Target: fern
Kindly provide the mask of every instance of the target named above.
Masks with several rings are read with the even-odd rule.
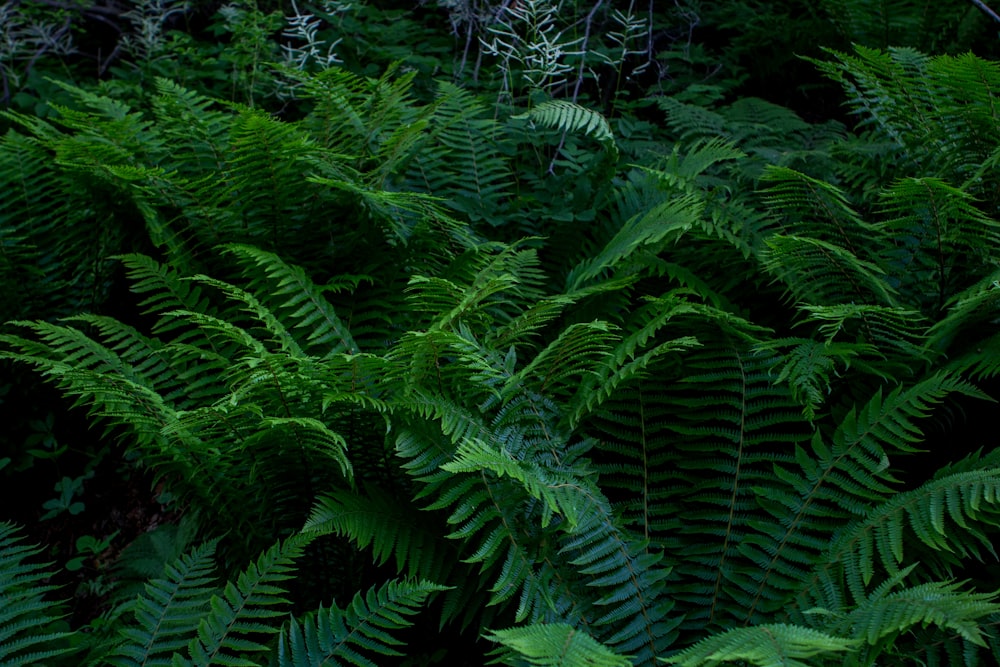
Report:
[[[581,131],[588,136],[592,136],[599,141],[614,147],[614,136],[606,119],[600,114],[567,100],[549,100],[533,108],[524,114],[511,118],[517,119],[522,118],[565,132],[572,132]]]
[[[448,206],[465,215],[474,223],[481,219],[493,226],[499,226],[507,219],[504,214],[514,190],[514,177],[509,166],[502,156],[503,149],[500,125],[488,114],[488,109],[472,94],[450,84],[442,83],[432,113],[428,119],[428,138],[406,171],[406,181],[414,184],[414,188],[443,198]]]
[[[842,654],[855,649],[855,641],[803,627],[784,624],[770,624],[757,626],[733,629],[702,640],[694,646],[665,660],[670,664],[692,667],[715,665],[727,662],[736,662],[764,667],[806,667],[811,664],[802,660],[832,654]]]
[[[514,664],[514,656],[526,658],[527,664],[548,667],[567,667],[574,665],[593,667],[626,667],[632,664],[628,659],[617,655],[588,635],[566,624],[535,624],[530,626],[491,631],[488,636],[492,641],[502,644],[504,649],[497,652],[501,654],[499,660],[507,664]]]
[[[276,653],[276,664],[282,667],[316,666],[342,663],[364,667],[375,667],[378,663],[367,656],[397,656],[404,655],[392,647],[402,645],[401,641],[392,637],[390,633],[410,625],[409,616],[413,615],[428,596],[446,588],[426,581],[390,581],[376,589],[369,590],[366,595],[358,594],[347,608],[342,609],[332,606],[328,609],[321,608],[311,617],[304,618],[301,622],[293,618],[282,631]]]
[[[904,179],[894,184],[884,195],[886,221],[883,227],[896,242],[886,263],[891,267],[894,280],[907,295],[909,302],[921,306],[924,312],[939,313],[956,293],[968,285],[964,282],[995,264],[995,258],[990,250],[1000,244],[1000,226],[976,208],[970,196],[938,179]]]
[[[260,643],[261,635],[276,633],[277,629],[268,625],[268,621],[284,613],[270,607],[287,603],[281,596],[284,592],[279,584],[291,578],[292,564],[312,538],[308,534],[302,534],[275,545],[242,573],[236,583],[229,583],[220,595],[213,596],[210,602],[210,612],[201,618],[197,627],[197,636],[191,640],[188,646],[190,661],[181,664],[207,665],[216,664],[254,666],[244,658],[247,654],[266,651],[266,646]]]
[[[942,475],[914,489],[897,494],[888,501],[869,511],[866,516],[843,527],[825,550],[812,574],[803,580],[803,594],[818,595],[821,588],[835,590],[822,583],[832,576],[843,576],[846,589],[858,600],[879,571],[896,577],[904,560],[911,560],[906,551],[916,551],[927,565],[941,575],[949,574],[956,556],[983,561],[985,553],[995,557],[989,532],[997,524],[992,505],[997,481],[994,469],[981,469]],[[915,540],[905,539],[908,534],[915,536]]]
[[[4,602],[0,615],[0,661],[6,664],[33,664],[75,652],[80,648],[68,642],[75,634],[61,629],[56,624],[61,615],[44,596],[57,589],[47,582],[51,575],[46,566],[27,560],[41,553],[42,548],[26,546],[13,525],[3,522],[0,526],[0,597]]]
[[[379,566],[392,559],[398,572],[414,578],[445,582],[453,580],[453,562],[458,560],[458,553],[452,544],[440,540],[440,526],[408,503],[394,497],[390,490],[372,487],[361,493],[345,490],[320,496],[304,529],[320,533],[328,532],[349,537],[361,549],[371,549],[371,556]]]
[[[206,604],[217,589],[213,573],[216,542],[210,541],[167,565],[163,578],[151,580],[145,589],[129,607],[134,617],[132,623],[120,631],[123,640],[105,660],[116,667],[131,667],[139,665],[171,664],[171,657],[187,647],[205,613]]]

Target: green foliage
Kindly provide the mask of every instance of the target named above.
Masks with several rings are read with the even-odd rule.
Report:
[[[304,67],[265,73],[271,12],[250,2],[226,7],[221,15],[235,38],[232,104],[161,79],[135,100],[64,85],[72,100],[49,119],[8,111],[0,178],[15,193],[0,222],[4,279],[39,278],[10,303],[1,357],[33,368],[81,406],[194,517],[209,541],[182,556],[153,533],[126,550],[122,570],[152,577],[136,598],[117,600],[91,638],[51,628],[44,568],[23,562],[37,553],[0,528],[0,584],[6,583],[17,660],[53,659],[83,643],[91,664],[374,665],[407,655],[410,623],[456,635],[467,629],[498,645],[493,657],[509,665],[899,664],[919,649],[932,661],[996,660],[998,604],[977,570],[994,552],[1000,483],[995,453],[955,452],[951,464],[920,473],[920,458],[961,413],[989,400],[998,368],[995,155],[993,66],[979,59],[860,48],[820,67],[848,91],[862,134],[853,138],[837,123],[814,125],[772,103],[750,98],[711,108],[691,104],[698,95],[657,100],[672,146],[640,141],[641,121],[609,118],[582,103],[598,38],[590,31],[619,22],[620,65],[635,56],[636,20],[588,7],[579,36],[561,32],[550,3],[534,0],[459,24],[494,35],[512,102],[519,82],[552,95],[515,115],[452,83],[432,87],[401,65],[367,76],[332,67],[310,72],[316,42],[297,6]],[[138,314],[78,313],[104,301],[116,269],[128,276]],[[282,116],[251,105],[282,80],[296,100]],[[324,19],[362,20],[341,8]],[[72,512],[74,477],[60,506]],[[170,534],[187,543],[196,531],[189,527]]]
[[[390,632],[411,625],[407,616],[413,615],[429,594],[446,589],[428,582],[389,581],[377,590],[372,589],[365,595],[358,593],[348,607],[342,610],[334,606],[327,610],[320,608],[312,618],[304,619],[301,625],[293,618],[281,635],[277,651],[277,664],[283,667],[335,664],[340,661],[361,667],[374,667],[378,664],[364,655],[393,656],[404,655],[392,647],[402,645],[401,641],[393,638]]]
[[[490,633],[490,639],[505,646],[507,656],[500,659],[506,664],[515,664],[514,656],[523,657],[528,664],[549,667],[567,667],[574,665],[593,667],[626,667],[631,664],[629,660],[615,654],[586,634],[566,624],[536,624],[531,626],[504,630],[497,630]]]
[[[27,546],[11,524],[3,523],[0,527],[0,597],[4,602],[0,617],[0,660],[9,664],[31,664],[73,652],[75,648],[66,641],[72,634],[58,627],[57,622],[60,616],[51,603],[42,598],[57,588],[47,582],[51,574],[45,566],[28,560],[42,552],[42,548]]]
[[[841,653],[853,649],[855,642],[806,628],[783,624],[764,625],[734,629],[705,639],[678,655],[667,659],[667,663],[689,667],[716,665],[728,662],[754,665],[764,667],[805,667],[812,663],[801,660],[831,653]]]

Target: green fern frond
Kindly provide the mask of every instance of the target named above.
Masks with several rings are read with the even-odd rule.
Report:
[[[696,336],[680,336],[661,342],[656,334],[676,317],[697,313],[699,309],[683,298],[681,292],[674,292],[652,300],[636,311],[633,319],[642,324],[614,346],[605,362],[597,370],[584,376],[581,385],[569,402],[567,419],[570,426],[575,427],[587,415],[592,413],[614,394],[619,387],[644,373],[663,355],[683,352],[701,345]]]
[[[549,396],[575,395],[580,381],[594,373],[600,361],[608,354],[620,336],[605,322],[576,323],[563,329],[553,341],[535,355],[534,359],[510,378],[504,391],[508,397],[527,388]]]
[[[800,309],[808,315],[805,322],[817,325],[816,332],[828,342],[846,338],[846,342],[859,340],[873,346],[888,358],[899,357],[909,359],[926,357],[924,349],[926,320],[919,312],[902,307],[891,307],[868,304],[849,303],[845,304],[825,304],[821,305],[801,304]]]
[[[669,200],[654,208],[627,221],[598,255],[579,264],[570,272],[566,282],[568,291],[579,289],[594,279],[617,270],[622,272],[623,261],[640,252],[656,253],[690,229],[697,227],[704,204],[698,196],[686,195]]]
[[[881,159],[888,163],[890,173],[903,168],[920,176],[942,177],[953,183],[962,183],[971,178],[990,157],[997,145],[994,120],[996,91],[1000,89],[1000,69],[996,64],[970,54],[959,56],[929,56],[909,48],[889,48],[885,51],[856,45],[853,55],[828,50],[835,60],[830,62],[814,62],[829,77],[842,85],[863,126],[870,128],[877,138],[888,141],[895,150],[884,151]],[[987,184],[981,183],[971,191],[993,194]]]
[[[857,358],[875,356],[876,349],[872,345],[849,343],[839,343],[801,338],[769,340],[760,346],[761,350],[777,350],[785,347],[789,348],[776,363],[774,383],[787,383],[793,396],[803,405],[803,416],[809,420],[814,420],[826,401],[833,380],[842,369],[846,371]]]
[[[831,184],[789,168],[768,167],[761,179],[765,187],[763,201],[772,212],[778,222],[777,233],[784,235],[799,235],[837,245],[862,260],[874,259],[869,253],[872,246],[872,235],[878,233],[877,228],[863,220],[857,213],[843,190]]]
[[[432,114],[428,118],[428,137],[412,160],[406,174],[407,182],[413,184],[416,189],[444,198],[447,205],[468,216],[473,223],[481,219],[496,227],[507,221],[503,214],[515,187],[513,173],[501,153],[502,146],[499,125],[490,112],[474,94],[449,83],[441,83]]]
[[[855,651],[858,641],[840,637],[809,628],[785,624],[770,624],[732,629],[702,640],[692,647],[664,660],[668,663],[685,667],[712,667],[724,663],[737,663],[765,667],[809,667],[814,663],[805,661],[814,658],[832,657],[828,654],[842,654]]]
[[[847,589],[856,600],[864,599],[864,591],[875,576],[878,568],[894,577],[905,560],[915,560],[914,553],[930,568],[946,574],[949,562],[956,558],[972,558],[982,561],[987,553],[996,558],[991,533],[1000,523],[1000,511],[995,505],[1000,493],[1000,478],[995,468],[986,467],[939,476],[917,488],[893,495],[889,500],[874,507],[862,518],[849,524],[837,532],[811,575],[803,580],[803,591],[833,590],[819,581],[832,575],[834,565],[842,571]],[[940,558],[933,552],[942,552]]]
[[[894,636],[918,624],[928,625],[933,624],[956,633],[966,640],[978,646],[987,646],[978,620],[1000,611],[996,594],[962,590],[961,582],[930,582],[892,591],[897,581],[894,577],[875,590],[855,609],[846,616],[840,625],[862,641],[877,647],[885,645],[884,637]],[[912,567],[900,573],[905,575]]]
[[[928,348],[939,354],[947,354],[956,342],[968,338],[979,343],[963,346],[964,354],[956,355],[949,365],[959,371],[972,369],[980,376],[991,376],[997,373],[997,362],[992,356],[995,349],[995,336],[984,336],[981,332],[988,332],[996,318],[1000,305],[1000,271],[994,271],[959,294],[953,297],[944,316],[929,329]]]
[[[589,497],[590,503],[580,514],[580,522],[576,530],[561,539],[560,551],[599,597],[592,601],[588,616],[590,630],[598,640],[619,654],[632,656],[637,663],[644,664],[666,655],[670,647],[676,640],[683,617],[674,611],[675,603],[666,582],[671,573],[669,568],[662,564],[663,552],[650,550],[645,543],[632,540],[630,535],[615,524],[611,507],[605,498],[592,493]]]
[[[834,527],[863,517],[871,503],[880,504],[889,500],[894,493],[889,454],[913,452],[922,435],[916,420],[927,415],[931,407],[952,392],[982,397],[982,393],[964,381],[944,375],[936,375],[908,388],[898,387],[884,398],[880,389],[859,412],[853,409],[846,414],[831,436],[816,432],[809,449],[796,447],[796,467],[776,463],[773,471],[782,485],[763,484],[755,489],[762,507],[774,518],[757,526],[765,540],[748,540],[744,551],[760,569],[752,574],[756,589],[749,604],[747,618],[753,618],[756,611],[763,606],[770,611],[781,607],[789,592],[794,591],[820,557],[823,538]]]
[[[940,312],[949,300],[977,276],[996,265],[1000,244],[1000,224],[984,215],[976,206],[968,194],[935,178],[908,178],[894,183],[883,195],[884,214],[888,219],[881,225],[895,242],[895,247],[889,248],[885,262],[901,292],[915,305],[930,313]]]
[[[300,556],[314,536],[304,533],[279,542],[265,552],[240,575],[236,583],[229,582],[221,594],[212,597],[207,615],[203,612],[197,627],[197,635],[188,645],[190,660],[182,664],[205,666],[215,664],[256,666],[255,662],[247,660],[245,655],[267,651],[267,647],[260,641],[263,636],[279,632],[269,621],[285,613],[272,607],[287,604],[281,583],[292,578],[293,561]]]
[[[293,618],[280,634],[276,655],[276,664],[280,667],[317,667],[341,663],[364,667],[376,667],[380,656],[403,656],[395,647],[403,645],[402,641],[393,637],[392,633],[413,624],[407,617],[414,615],[429,595],[448,589],[426,581],[389,581],[377,590],[372,588],[364,596],[359,592],[345,610],[332,605],[329,609],[321,608],[314,614],[300,620]]]
[[[51,576],[45,565],[27,561],[43,551],[41,547],[31,547],[24,544],[15,527],[8,523],[0,523],[0,600],[4,601],[0,609],[0,663],[11,665],[32,665],[74,652],[80,648],[67,642],[75,633],[57,629],[55,625],[60,616],[51,601],[42,598],[58,588],[47,583]]]
[[[513,116],[511,120],[524,119],[563,132],[570,133],[581,132],[587,136],[591,136],[606,145],[617,153],[614,143],[614,135],[607,120],[604,116],[597,112],[570,101],[569,100],[548,100],[522,114]]]
[[[844,248],[818,239],[809,237],[775,235],[767,240],[764,261],[765,270],[781,282],[797,301],[808,303],[847,303],[853,300],[868,302],[874,301],[880,305],[893,305],[895,301],[893,291],[888,285],[883,272],[876,264],[862,260]]]
[[[441,540],[440,526],[427,520],[427,514],[418,511],[411,504],[395,499],[392,494],[383,489],[372,487],[361,493],[344,490],[322,495],[318,500],[303,530],[321,533],[331,533],[348,537],[361,549],[371,548],[373,558],[377,564],[381,565],[392,559],[398,572],[413,578],[428,579],[444,582],[450,580],[449,571],[457,555],[449,545]]]
[[[669,383],[645,382],[641,385],[641,403],[629,410],[625,394],[624,414],[616,417],[624,423],[615,430],[623,440],[608,449],[617,454],[613,462],[627,465],[613,482],[636,493],[628,506],[629,517],[641,522],[634,527],[666,550],[673,572],[671,590],[683,605],[690,629],[703,628],[707,622],[730,623],[746,614],[746,592],[752,585],[748,578],[759,572],[759,565],[747,562],[760,538],[761,548],[772,551],[774,528],[761,526],[761,486],[773,483],[775,464],[791,462],[790,452],[808,439],[810,428],[787,387],[775,384],[772,370],[778,356],[760,351],[751,333],[733,323],[696,321],[699,341],[704,345],[682,355],[678,364],[664,367],[660,376]],[[633,425],[623,421],[627,416],[639,423]]]
[[[521,484],[529,496],[541,502],[541,527],[547,528],[555,515],[566,520],[566,530],[573,531],[579,522],[579,513],[584,510],[586,494],[578,488],[578,482],[573,475],[547,470],[535,463],[516,460],[508,453],[491,448],[481,441],[465,440],[458,445],[454,458],[440,468],[452,473],[474,473],[488,470],[500,478],[507,477]]]
[[[123,640],[105,660],[115,667],[138,667],[142,665],[168,665],[173,655],[182,651],[194,637],[210,599],[218,590],[214,573],[214,555],[217,541],[209,541],[167,565],[163,578],[158,578],[146,584],[145,593],[141,593],[135,601],[127,604],[134,616],[133,622],[120,630]]]
[[[151,332],[162,337],[172,333],[171,342],[176,345],[196,345],[212,351],[221,356],[226,356],[221,348],[216,347],[213,339],[201,337],[198,329],[182,319],[167,314],[174,311],[183,310],[208,314],[219,314],[217,310],[197,283],[192,282],[169,265],[159,263],[147,256],[136,254],[118,256],[124,265],[132,285],[132,291],[145,297],[138,305],[146,315],[158,315]]]
[[[585,632],[563,623],[540,623],[528,626],[489,631],[487,638],[502,645],[504,649],[496,650],[500,657],[492,663],[515,664],[514,659],[525,659],[527,664],[542,667],[627,667],[633,664],[628,658],[618,655]]]
[[[238,260],[255,270],[246,272],[252,274],[261,269],[266,279],[250,286],[255,293],[269,295],[268,301],[276,305],[270,309],[279,319],[293,321],[293,329],[304,329],[307,335],[301,345],[308,350],[315,350],[320,357],[329,357],[339,353],[357,354],[359,349],[350,333],[323,294],[323,289],[315,285],[302,268],[287,264],[275,254],[250,246],[232,244],[224,247],[224,251],[236,256]]]

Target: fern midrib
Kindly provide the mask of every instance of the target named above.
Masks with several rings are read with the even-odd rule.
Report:
[[[148,639],[143,651],[143,660],[141,666],[145,667],[153,656],[152,649],[159,635],[159,631],[167,615],[166,612],[177,597],[180,591],[180,584],[173,590],[167,603],[163,605],[163,613],[159,614],[156,624],[152,632],[149,633]]]
[[[801,507],[796,513],[795,517],[789,524],[764,572],[745,620],[745,625],[751,622],[756,608],[762,597],[770,575],[774,570],[783,550],[788,543],[799,524],[805,520],[807,511],[816,497],[819,489],[842,461],[871,433],[875,431],[877,425],[881,423],[881,415],[880,418],[869,424],[865,431],[856,438],[841,454],[831,461],[822,474],[814,483]]]
[[[713,621],[719,601],[724,572],[724,567],[728,551],[728,545],[732,534],[735,514],[737,496],[739,489],[743,459],[743,452],[746,442],[746,424],[748,383],[745,366],[741,355],[737,351],[736,355],[741,381],[741,402],[739,440],[736,459],[736,467],[729,507],[725,534],[712,595],[709,618],[709,625]]]

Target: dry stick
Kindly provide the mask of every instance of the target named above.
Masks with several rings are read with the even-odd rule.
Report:
[[[993,10],[980,0],[970,0],[970,2],[980,10],[984,14],[996,22],[1000,23],[1000,16]]]

